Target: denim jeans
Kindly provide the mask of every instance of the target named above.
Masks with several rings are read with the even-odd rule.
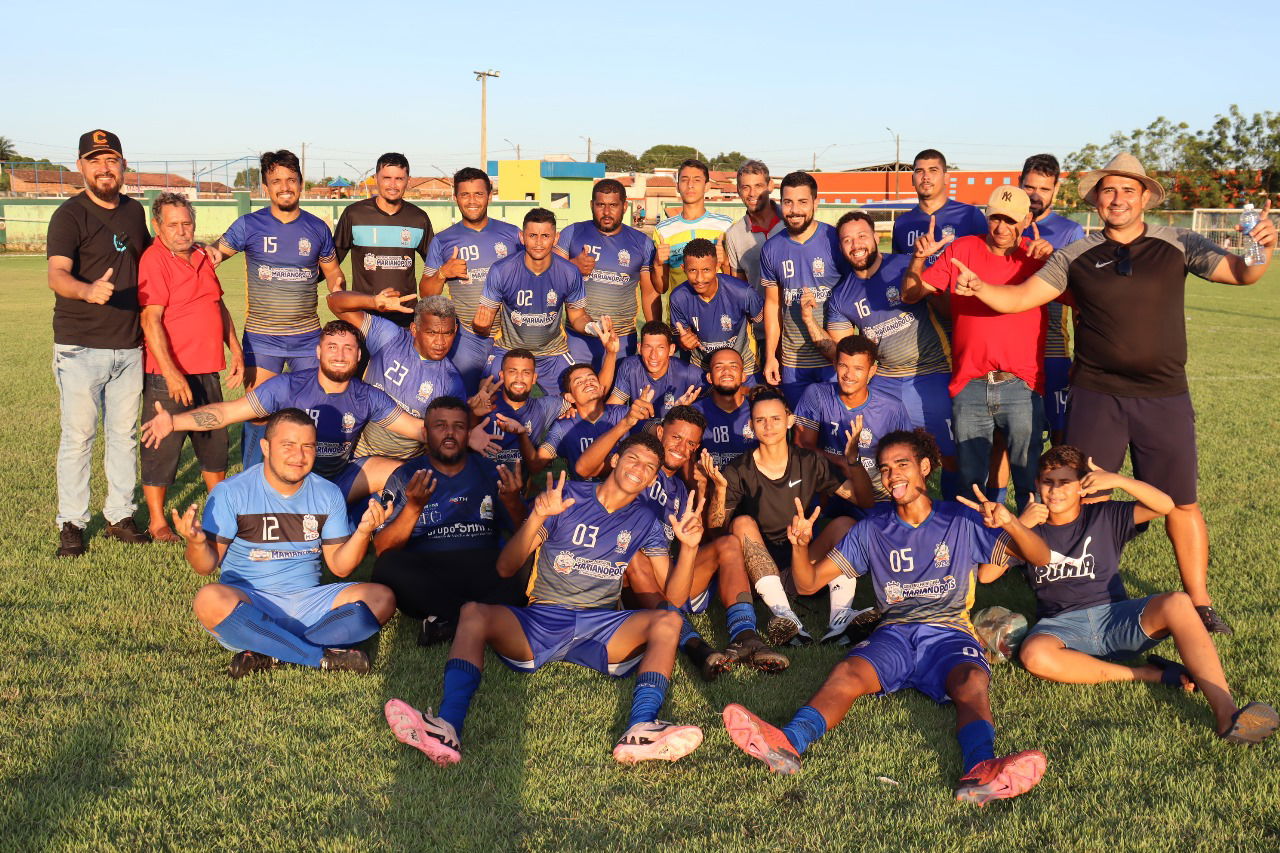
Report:
[[[1016,504],[1021,510],[1034,490],[1038,460],[1042,449],[1045,417],[1042,397],[1019,378],[989,383],[984,377],[969,381],[953,399],[953,426],[961,479],[960,494],[972,498],[974,483],[985,489],[988,476],[994,430],[998,428],[1006,434]]]
[[[108,522],[114,524],[132,516],[136,507],[134,500],[138,473],[137,427],[143,382],[142,349],[105,349],[55,344],[53,362],[55,380],[59,391],[61,436],[57,458],[58,511],[56,523],[59,528],[68,521],[83,529],[89,521],[90,479],[92,448],[100,415],[103,420],[105,439],[104,463],[107,485],[103,514]]]

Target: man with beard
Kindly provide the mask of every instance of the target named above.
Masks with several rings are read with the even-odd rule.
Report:
[[[559,419],[552,424],[540,446],[531,469],[531,476],[539,473],[557,457],[564,459],[572,476],[582,478],[577,472],[580,460],[594,442],[610,430],[625,422],[627,435],[639,424],[653,418],[652,390],[648,390],[630,406],[605,403],[603,385],[593,368],[588,364],[576,364],[561,374],[560,381],[563,398],[574,406],[575,414],[571,417]]]
[[[317,350],[318,369],[290,372],[247,392],[237,400],[207,405],[189,412],[171,415],[158,406],[155,417],[143,424],[144,442],[153,446],[174,430],[200,431],[213,429],[253,418],[265,418],[279,410],[292,407],[305,411],[314,419],[318,437],[314,466],[317,474],[337,484],[350,503],[381,490],[389,476],[402,461],[380,457],[351,458],[358,436],[367,422],[378,422],[396,434],[421,442],[426,440],[422,421],[401,410],[386,393],[354,378],[360,355],[359,332],[347,321],[335,320],[325,324]],[[472,441],[487,447],[488,440],[480,426],[472,433]]]
[[[940,233],[933,234],[942,241],[935,247],[939,253],[951,240],[966,236],[983,235],[987,232],[987,220],[981,209],[949,198],[948,166],[945,156],[935,149],[927,149],[918,153],[913,160],[912,184],[918,196],[918,206],[899,216],[894,222],[891,249],[896,254],[910,254],[918,237],[931,229],[931,219]],[[936,254],[926,259],[930,265],[936,260]]]
[[[681,346],[688,350],[692,364],[705,369],[709,355],[720,348],[731,347],[739,352],[750,374],[756,370],[756,356],[750,329],[763,320],[763,298],[741,279],[717,272],[715,246],[700,237],[685,247],[684,266],[686,281],[673,291],[670,300],[670,316]]]
[[[449,356],[461,374],[468,394],[477,392],[489,360],[493,339],[479,336],[464,321],[475,316],[492,264],[520,251],[520,230],[514,225],[488,217],[488,211],[493,186],[488,175],[480,169],[468,166],[453,175],[454,199],[462,219],[441,231],[428,249],[421,292],[423,296],[440,294],[448,284],[448,294],[463,321]]]
[[[676,175],[677,189],[682,205],[680,215],[663,219],[661,212],[653,234],[655,246],[654,292],[642,295],[646,317],[661,318],[662,312],[660,295],[684,282],[683,263],[683,252],[686,245],[695,238],[707,239],[717,246],[718,264],[723,263],[723,237],[733,221],[725,215],[708,211],[705,202],[706,187],[709,180],[709,170],[705,163],[696,159],[686,159],[678,165]]]
[[[197,574],[207,576],[220,569],[220,581],[202,586],[192,605],[197,619],[224,647],[236,652],[228,669],[233,678],[272,668],[280,661],[321,669],[367,673],[371,665],[365,652],[351,647],[376,633],[395,612],[395,599],[390,589],[377,583],[320,583],[322,561],[336,577],[346,578],[360,565],[372,534],[385,517],[387,508],[372,498],[353,531],[340,490],[311,471],[317,448],[316,428],[307,412],[287,407],[268,418],[262,452],[264,461],[215,486],[200,522],[194,502],[182,516],[172,510],[174,526],[186,541],[185,557]]]
[[[663,417],[672,406],[688,404],[696,400],[701,391],[702,377],[699,368],[674,358],[675,340],[673,330],[660,320],[644,323],[640,335],[640,353],[622,360],[617,369],[617,377],[608,403],[625,405],[640,397],[643,391],[650,388],[656,416]]]
[[[403,154],[389,152],[377,159],[374,174],[378,195],[345,206],[334,230],[334,244],[339,265],[349,253],[352,258],[352,290],[372,296],[390,288],[403,296],[416,296],[428,277],[424,274],[420,283],[414,277],[415,254],[426,258],[434,233],[430,220],[425,211],[403,198],[409,179],[409,163]],[[378,311],[378,316],[403,327],[409,327],[413,314],[393,311]],[[413,308],[413,299],[402,303]]]
[[[523,461],[526,469],[537,467],[536,459],[539,443],[549,428],[571,405],[567,399],[558,395],[530,396],[537,379],[535,357],[529,350],[516,348],[504,353],[499,376],[501,383],[483,415],[490,418],[489,433],[500,448],[493,459],[513,471]],[[616,353],[606,350],[606,365],[610,366]]]
[[[737,192],[747,212],[725,232],[724,241],[726,264],[730,275],[748,282],[763,301],[764,295],[760,280],[760,252],[765,241],[785,228],[780,207],[770,198],[771,180],[767,166],[759,160],[749,160],[738,168],[736,178]],[[762,323],[755,322],[752,329],[757,352],[763,352],[764,332]]]
[[[707,424],[703,439],[703,447],[709,452],[714,463],[719,468],[724,468],[739,456],[753,448],[757,442],[751,424],[745,371],[741,356],[735,349],[725,348],[713,352],[709,357],[706,378],[710,391],[692,405],[704,414]]]
[[[570,260],[582,274],[586,298],[586,310],[592,320],[601,322],[605,316],[613,319],[614,329],[620,338],[622,357],[633,355],[637,346],[635,321],[639,310],[639,294],[653,292],[652,277],[654,245],[647,235],[621,221],[627,203],[625,188],[615,179],[604,179],[594,185],[591,199],[592,221],[571,224],[560,232],[555,250],[558,255]],[[570,330],[570,336],[579,338],[591,352],[593,365],[599,370],[606,351],[599,339]],[[654,314],[650,303],[645,303],[645,320],[661,319],[661,312]]]
[[[815,299],[814,314],[821,326],[825,305],[832,290],[849,268],[833,227],[815,219],[818,192],[815,179],[803,171],[786,175],[781,183],[782,207],[786,230],[767,240],[761,252],[761,282],[765,292],[764,320],[766,332],[764,378],[770,385],[780,386],[790,408],[794,408],[805,388],[813,382],[829,382],[835,377],[832,365],[817,348],[803,321],[801,298],[804,289],[812,290]]]
[[[471,412],[459,397],[440,396],[427,406],[424,418],[427,436],[427,454],[403,464],[389,477],[381,499],[393,502],[387,520],[373,538],[378,555],[372,578],[394,590],[399,610],[422,623],[418,644],[426,646],[452,638],[461,606],[468,601],[515,605],[524,604],[524,584],[518,576],[502,578],[495,569],[501,549],[500,533],[514,533],[528,513],[521,497],[520,461],[498,467],[466,449]]]
[[[911,258],[906,255],[879,253],[875,222],[864,211],[848,211],[837,222],[837,233],[842,251],[852,268],[836,287],[826,305],[826,329],[817,323],[812,310],[813,298],[802,296],[802,314],[809,332],[821,352],[834,363],[838,344],[856,331],[878,345],[878,368],[871,387],[896,397],[904,406],[913,427],[923,427],[935,437],[942,455],[941,482],[944,496],[955,497],[957,486],[955,447],[951,430],[951,399],[948,389],[951,371],[948,339],[936,317],[925,302],[907,303],[902,300],[902,279]]]
[[[151,242],[142,205],[120,193],[126,164],[116,134],[98,128],[80,136],[77,167],[84,179],[86,190],[62,203],[51,218],[47,235],[48,285],[54,292],[54,373],[59,394],[61,435],[56,463],[58,498],[59,557],[79,556],[85,552],[84,530],[89,521],[90,467],[98,419],[103,419],[107,492],[103,509],[107,536],[133,545],[151,541],[133,520],[137,467],[136,415],[143,386],[143,369],[137,288],[139,257]]]
[[[243,337],[246,390],[253,389],[289,368],[296,371],[316,368],[315,350],[320,338],[316,285],[323,275],[331,292],[345,287],[328,224],[299,207],[304,181],[297,156],[286,150],[264,153],[260,160],[261,180],[271,204],[237,219],[215,244],[220,263],[238,252],[245,252],[247,261],[247,308]],[[247,422],[241,439],[244,467],[257,463],[263,422]]]

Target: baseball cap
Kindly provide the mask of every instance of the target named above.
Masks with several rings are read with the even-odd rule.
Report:
[[[107,151],[123,156],[121,143],[118,136],[112,132],[101,129],[95,129],[80,135],[78,150],[80,159],[98,152]]]
[[[1013,186],[1002,186],[996,188],[989,198],[986,211],[986,216],[1000,215],[1008,217],[1016,223],[1021,223],[1030,211],[1030,199],[1026,192],[1019,187]]]

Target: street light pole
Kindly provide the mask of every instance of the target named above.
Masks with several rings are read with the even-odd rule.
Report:
[[[480,167],[487,173],[488,168],[487,155],[487,79],[491,77],[498,78],[501,72],[490,69],[486,71],[473,71],[477,79],[482,85],[481,122],[480,147]]]
[[[504,138],[505,142],[514,149],[516,156],[516,160],[521,160],[520,145],[517,143],[513,143],[509,138]]]
[[[592,147],[592,141],[590,136],[580,136],[579,138],[584,140],[587,144],[586,151],[586,161],[591,163]]]
[[[894,182],[894,200],[896,201],[900,193],[899,185],[900,175],[900,136],[890,128],[886,127],[887,130],[895,140]]]
[[[812,168],[811,171],[816,171],[817,169],[816,163],[819,156],[823,155],[831,148],[835,146],[835,143],[829,145],[820,152],[813,152]]]

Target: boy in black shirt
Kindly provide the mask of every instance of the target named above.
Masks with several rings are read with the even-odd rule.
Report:
[[[1041,456],[1037,481],[1039,502],[1030,503],[1020,519],[1026,527],[1035,528],[1053,552],[1048,566],[1025,566],[1026,577],[1036,595],[1039,620],[1021,646],[1021,661],[1029,672],[1048,680],[1077,684],[1132,680],[1163,683],[1174,688],[1201,690],[1214,711],[1218,736],[1237,743],[1257,743],[1273,733],[1280,721],[1274,708],[1256,701],[1240,709],[1233,700],[1215,648],[1188,594],[1178,591],[1130,600],[1117,570],[1123,546],[1142,531],[1150,520],[1169,514],[1175,504],[1168,495],[1149,484],[1100,469],[1075,447],[1058,445]],[[1171,636],[1186,666],[1151,655],[1147,664],[1133,667],[1111,662],[1131,658]],[[1137,500],[1082,504],[1083,497],[1119,488]],[[983,584],[999,577],[1006,568],[988,565],[978,573]]]

